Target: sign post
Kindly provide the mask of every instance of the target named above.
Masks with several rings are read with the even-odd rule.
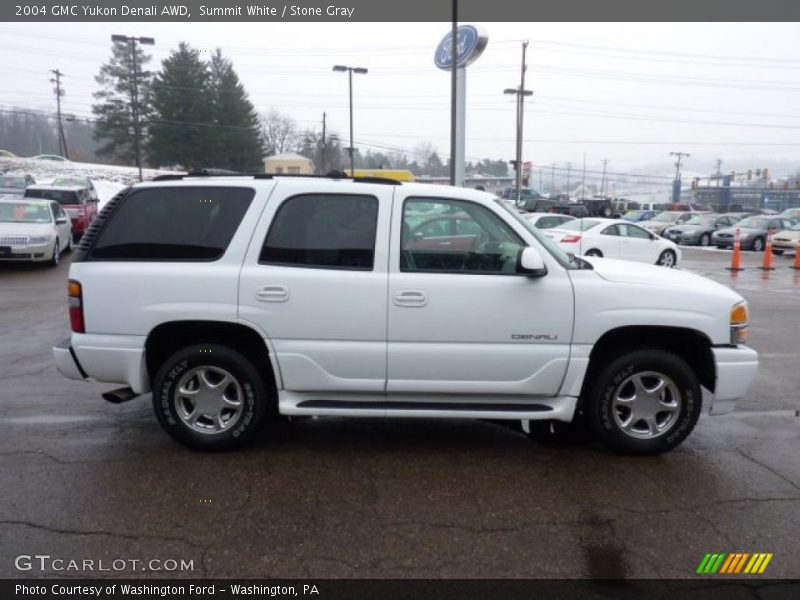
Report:
[[[441,40],[436,49],[434,57],[435,65],[442,70],[451,71],[453,64],[453,57],[455,52],[456,74],[456,99],[455,106],[451,108],[455,114],[455,144],[451,145],[455,150],[455,156],[450,157],[451,162],[454,169],[454,185],[462,187],[464,183],[465,159],[465,113],[466,91],[466,67],[477,59],[483,52],[488,42],[488,35],[475,25],[463,25],[458,27],[455,48],[452,42],[453,34],[449,33]]]

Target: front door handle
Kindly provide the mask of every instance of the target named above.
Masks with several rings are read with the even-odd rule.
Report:
[[[395,293],[393,298],[393,302],[396,306],[403,307],[421,307],[427,305],[427,298],[426,294],[420,291],[410,290],[403,290]]]
[[[281,285],[268,285],[260,287],[256,292],[256,297],[258,301],[273,302],[286,302],[289,298],[289,291],[288,287]]]

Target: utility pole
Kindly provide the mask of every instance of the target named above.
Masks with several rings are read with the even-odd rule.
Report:
[[[677,152],[670,152],[670,156],[676,156],[677,160],[675,164],[676,168],[676,172],[675,179],[673,183],[673,189],[672,198],[675,203],[680,202],[681,183],[680,172],[681,162],[683,157],[688,157],[691,155],[689,153]]]
[[[69,155],[62,122],[61,103],[61,99],[64,94],[64,92],[61,87],[61,77],[64,76],[59,69],[49,70],[55,75],[55,79],[50,79],[50,81],[56,84],[55,92],[57,100],[57,118],[58,126],[59,154],[69,159]]]
[[[516,140],[515,163],[515,188],[516,200],[519,201],[521,197],[522,151],[522,146],[524,115],[524,97],[533,95],[533,92],[525,89],[525,74],[527,69],[526,58],[526,52],[529,41],[522,42],[522,59],[521,66],[520,83],[518,88],[508,88],[504,90],[504,94],[511,95],[516,95]]]
[[[542,193],[543,188],[542,183],[543,168],[540,167],[539,172],[539,193]]]
[[[551,192],[555,192],[555,163],[551,163]]]
[[[569,200],[570,188],[570,178],[572,165],[571,161],[566,163],[567,167],[567,178],[566,191],[567,197]]]
[[[605,199],[606,193],[606,169],[609,159],[602,159],[603,167],[601,186],[601,194]]]
[[[139,101],[138,92],[138,77],[143,74],[138,71],[136,53],[136,44],[150,45],[154,45],[154,38],[146,37],[134,37],[116,34],[111,36],[112,42],[128,43],[131,49],[132,61],[132,71],[131,76],[132,80],[131,107],[134,130],[134,146],[136,162],[139,174],[139,180],[143,182],[141,152],[141,130],[139,121],[138,106]]]
[[[322,125],[321,146],[320,163],[320,167],[321,175],[325,175],[327,171],[325,167],[326,153],[326,114],[327,113],[323,112]]]
[[[581,199],[584,200],[585,198],[585,187],[586,165],[586,155],[584,152],[583,157],[583,165],[582,182]]]
[[[721,169],[722,159],[716,159],[716,177],[717,187],[721,186],[720,185],[721,175]]]

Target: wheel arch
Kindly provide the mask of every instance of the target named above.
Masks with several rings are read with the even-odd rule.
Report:
[[[594,381],[604,366],[624,353],[639,349],[649,349],[669,351],[684,359],[694,370],[701,385],[710,391],[715,391],[716,371],[711,341],[706,334],[695,329],[665,326],[624,326],[607,331],[602,335],[594,345],[590,353],[588,366],[581,389],[580,400],[585,400]]]
[[[272,392],[277,394],[277,379],[271,362],[269,349],[262,335],[254,329],[242,323],[218,321],[185,320],[161,323],[150,331],[145,342],[145,362],[148,376],[151,382],[162,363],[175,352],[187,346],[199,343],[214,343],[226,346],[243,354],[249,358],[257,369],[262,370],[265,382]]]

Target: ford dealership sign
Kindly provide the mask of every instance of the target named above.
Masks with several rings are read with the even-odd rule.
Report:
[[[462,25],[457,28],[456,56],[457,68],[464,68],[476,60],[483,53],[488,41],[488,36],[474,25]],[[452,33],[448,32],[442,39],[436,48],[434,60],[437,67],[446,70],[451,69],[453,52]]]

